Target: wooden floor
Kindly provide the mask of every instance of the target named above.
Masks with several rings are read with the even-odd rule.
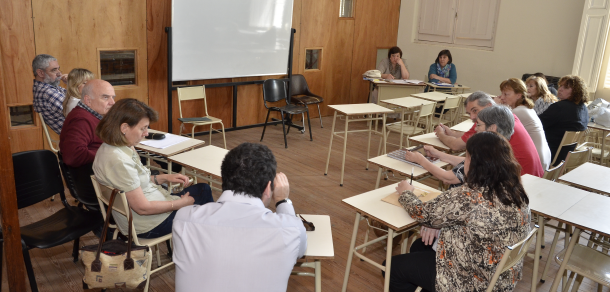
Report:
[[[335,256],[334,260],[326,260],[322,262],[322,290],[327,291],[341,291],[350,240],[353,228],[355,213],[343,204],[340,200],[374,189],[377,168],[373,167],[366,171],[365,164],[367,134],[357,133],[349,135],[344,187],[339,187],[342,139],[335,139],[330,164],[328,176],[324,176],[324,171],[332,123],[332,117],[325,117],[324,122],[325,127],[321,128],[317,119],[311,121],[314,141],[310,143],[308,132],[304,135],[293,129],[288,136],[288,149],[284,148],[281,126],[272,126],[267,129],[264,142],[275,154],[278,164],[278,171],[286,173],[289,179],[291,190],[290,196],[298,213],[309,214],[326,214],[331,216]],[[72,242],[48,250],[30,250],[39,291],[82,291],[82,278],[84,271],[82,263],[73,263],[71,259]],[[379,270],[364,262],[355,259],[352,265],[348,291],[383,291],[383,279]],[[51,214],[62,207],[59,201],[52,202],[47,200],[36,205],[19,211],[20,220],[22,225],[36,221]],[[254,128],[226,133],[227,145],[230,149],[243,142],[259,142],[262,128]],[[174,291],[174,268],[152,275],[150,291]],[[314,291],[314,278],[291,276],[288,285],[288,291]],[[530,291],[533,260],[526,257],[523,280],[518,283],[516,291]],[[384,244],[367,249],[367,253],[374,261],[381,262],[385,257]],[[553,230],[547,229],[544,237],[548,247],[543,250],[539,275],[547,260],[551,241],[554,234]],[[558,268],[557,264],[553,261],[546,283],[537,285],[538,291],[549,291],[554,276]],[[597,285],[586,278],[578,291],[596,291]],[[97,244],[98,239],[90,232],[81,239],[81,245]],[[380,136],[372,136],[372,152],[376,154]],[[213,145],[222,147],[222,135],[214,134]],[[2,290],[8,291],[5,266],[2,284]],[[362,242],[365,227],[361,224],[358,242]],[[364,123],[350,123],[353,128],[364,128]],[[558,243],[558,250],[563,249],[563,235]],[[436,187],[436,181],[428,180],[423,182]],[[381,187],[394,182],[382,180]],[[343,129],[344,122],[338,122],[337,129]],[[394,254],[398,253],[400,249],[394,248]],[[214,196],[216,200],[220,194],[216,192]],[[396,142],[398,137],[389,137]],[[209,141],[207,136],[199,138]],[[166,262],[168,257],[161,257]],[[533,253],[533,245],[529,248]],[[602,291],[609,291],[607,287]]]

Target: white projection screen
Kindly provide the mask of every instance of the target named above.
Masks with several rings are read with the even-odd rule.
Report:
[[[224,78],[286,74],[287,70],[292,22],[293,0],[172,0],[172,81],[179,81]]]

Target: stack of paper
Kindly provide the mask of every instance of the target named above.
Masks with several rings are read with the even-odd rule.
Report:
[[[190,138],[172,134],[166,132],[164,140],[150,140],[146,139],[140,142],[140,144],[160,149],[168,148],[168,147],[181,143],[190,139]]]

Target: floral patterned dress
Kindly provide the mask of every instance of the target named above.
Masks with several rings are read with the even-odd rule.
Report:
[[[485,199],[482,194],[486,190],[482,188],[477,190],[470,189],[467,184],[445,191],[436,198],[424,203],[412,191],[406,191],[401,194],[399,201],[412,218],[426,226],[441,229],[436,255],[436,280],[435,287],[436,291],[485,291],[503,255],[505,246],[514,244],[525,238],[530,231],[530,210],[527,205],[522,207],[506,206],[496,199],[492,202]],[[513,291],[517,281],[521,280],[523,262],[499,276],[493,291]]]

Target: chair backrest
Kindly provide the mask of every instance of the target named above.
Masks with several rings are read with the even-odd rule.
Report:
[[[556,181],[556,180],[559,176],[563,168],[563,166],[565,163],[565,161],[561,161],[558,165],[553,168],[546,170],[543,176],[543,178],[551,181]]]
[[[33,150],[22,152],[12,154],[18,207],[19,209],[27,207],[49,198],[58,193],[61,195],[62,203],[67,204],[65,197],[63,181],[59,169],[57,157],[51,150]]]
[[[579,151],[570,151],[567,155],[564,167],[563,173],[566,173],[579,166],[589,161],[590,161],[590,159],[593,147],[587,147],[589,148]]]
[[[49,133],[48,128],[45,122],[41,113],[38,113],[41,123],[45,136],[49,145],[49,146],[54,153],[58,153],[59,151],[58,141],[52,140]],[[57,144],[57,146],[55,145],[53,144]]]
[[[558,151],[557,151],[553,160],[553,164],[557,161],[561,161],[558,158],[559,151],[563,145],[574,143],[579,141],[581,135],[581,131],[566,131],[559,145],[560,145]],[[560,159],[562,160],[566,157],[564,157]],[[575,149],[573,149],[569,151],[573,151]]]
[[[527,253],[530,246],[539,227],[540,226],[536,225],[525,238],[521,241],[511,246],[506,246],[505,251],[500,262],[498,265],[486,291],[489,292],[493,291],[493,289],[497,280],[502,273],[512,268],[522,260]]]
[[[269,108],[268,107],[266,102],[275,102],[280,101],[287,98],[287,92],[286,83],[287,79],[266,79],[263,84],[263,95],[265,107]]]
[[[292,96],[301,95],[307,95],[311,94],[306,80],[304,76],[300,74],[293,74],[291,80],[290,84],[291,90],[291,94]]]
[[[457,96],[453,96],[447,97],[443,105],[443,107],[439,118],[442,119],[445,114],[445,111],[449,110],[453,110],[450,114],[449,121],[453,122],[455,118],[456,117],[460,106],[460,102],[462,99],[461,95],[455,95]]]
[[[555,162],[560,161],[564,161],[570,151],[574,151],[578,145],[577,141],[572,143],[563,145],[559,148],[551,165],[552,166],[556,165],[557,163]]]
[[[208,116],[207,105],[205,90],[205,85],[200,86],[184,87],[179,87],[177,90],[178,95],[179,107],[180,118],[183,118],[182,114],[181,105],[181,101],[191,100],[204,99],[204,104],[205,116]]]
[[[97,197],[92,183],[90,177],[93,173],[92,167],[92,163],[87,164],[79,167],[73,167],[66,165],[60,151],[58,154],[60,168],[62,172],[66,185],[73,197],[90,209],[98,210],[99,208]]]
[[[426,118],[426,128],[429,133],[431,130],[432,121],[431,117],[433,116],[436,106],[436,103],[431,103],[429,104],[422,104],[420,108],[418,120],[422,118]]]

